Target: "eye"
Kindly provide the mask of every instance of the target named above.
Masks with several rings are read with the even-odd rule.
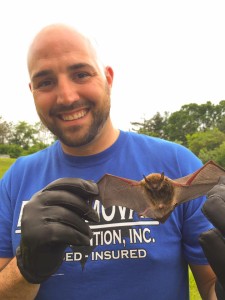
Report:
[[[86,77],[90,76],[88,73],[84,72],[80,73],[79,74],[78,72],[77,77],[81,79]]]
[[[91,77],[93,77],[91,76],[93,75],[88,72],[76,72],[78,73],[74,73],[72,76],[72,79],[77,82],[82,82],[80,83],[85,82]]]
[[[34,89],[47,89],[53,86],[54,82],[52,79],[44,79],[46,80],[42,80],[34,83]]]
[[[46,80],[42,82],[37,86],[41,87],[45,87],[48,86],[52,84],[52,81],[50,80]]]

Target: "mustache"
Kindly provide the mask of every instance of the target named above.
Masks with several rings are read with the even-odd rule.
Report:
[[[51,116],[56,115],[58,115],[60,113],[68,112],[75,109],[84,108],[84,107],[89,109],[90,108],[94,106],[92,101],[85,99],[80,99],[75,101],[74,102],[67,105],[63,104],[58,104],[51,108],[50,112],[49,113]]]

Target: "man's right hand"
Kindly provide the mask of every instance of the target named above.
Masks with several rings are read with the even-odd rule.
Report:
[[[26,280],[31,283],[41,283],[57,271],[63,261],[65,249],[70,245],[78,246],[83,245],[89,245],[92,233],[86,221],[98,222],[99,218],[96,212],[86,200],[94,198],[98,193],[98,186],[93,182],[75,178],[65,178],[54,181],[48,185],[42,190],[35,194],[31,199],[24,207],[21,223],[21,241],[16,254],[18,267]]]

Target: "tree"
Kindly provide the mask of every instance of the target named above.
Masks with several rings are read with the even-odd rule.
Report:
[[[144,119],[145,120],[141,123],[142,122],[131,122],[132,125],[137,127],[138,128],[132,130],[139,132],[137,133],[142,133],[148,135],[162,138],[166,138],[166,136],[165,129],[169,114],[168,112],[165,112],[163,117],[158,111],[152,118],[148,120]]]
[[[20,121],[19,123],[14,126],[14,130],[12,139],[11,139],[10,143],[15,144],[20,146],[24,149],[27,150],[28,148],[36,143],[36,139],[34,135],[37,134],[37,130],[31,125],[24,121]]]
[[[48,128],[44,126],[41,122],[36,122],[34,125],[34,126],[36,133],[34,135],[36,141],[40,144],[44,145],[48,145],[52,143],[56,138],[48,129]]]
[[[214,150],[209,151],[206,149],[205,148],[200,150],[199,157],[203,162],[204,163],[205,163],[210,160],[212,160],[219,164],[221,166],[225,168],[225,142],[224,142],[220,144],[219,147],[212,149]]]
[[[16,158],[22,155],[25,155],[33,153],[45,148],[53,142],[56,138],[42,123],[38,122],[33,125],[31,125],[23,121],[21,121],[14,125],[13,123],[8,123],[2,119],[0,115],[0,154],[7,154],[11,157]]]
[[[218,128],[215,128],[204,131],[195,132],[195,133],[191,135],[187,135],[187,147],[197,155],[199,155],[201,151],[210,151],[218,147],[224,142],[225,142],[225,133],[221,132]]]
[[[7,123],[6,120],[5,122],[1,116],[0,117],[0,144],[4,144],[8,143],[8,141],[10,138],[12,130],[11,131],[12,127],[12,123]]]
[[[168,137],[171,140],[177,140],[182,141],[183,145],[187,146],[187,142],[186,138],[187,136],[196,132],[200,132],[217,127],[222,120],[225,109],[225,101],[221,101],[219,105],[215,105],[208,101],[207,103],[199,105],[195,103],[188,104],[182,106],[180,110],[175,112],[171,114],[168,120],[168,123],[165,129]]]
[[[148,120],[144,120],[143,123],[134,122],[130,123],[138,127],[137,132],[155,136],[178,142],[186,146],[187,146],[187,136],[191,135],[197,132],[203,132],[215,128],[219,128],[220,130],[225,132],[225,100],[222,100],[217,106],[208,101],[204,104],[199,105],[195,103],[191,103],[186,105],[183,105],[179,111],[176,111],[170,114],[167,112],[162,115],[158,113]]]

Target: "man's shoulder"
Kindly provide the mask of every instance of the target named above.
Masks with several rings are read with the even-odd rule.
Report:
[[[148,157],[148,160],[154,161],[158,163],[169,162],[174,164],[174,168],[179,169],[183,169],[183,165],[194,165],[194,169],[201,166],[199,159],[186,147],[178,143],[160,138],[158,137],[150,136],[133,132],[127,132],[127,144],[125,149],[128,153],[130,151],[134,154],[140,159],[140,157],[144,158]]]
[[[157,145],[169,147],[174,148],[183,148],[183,146],[175,142],[160,138],[161,137],[150,136],[145,134],[133,132],[125,132],[126,137],[128,141],[145,145]]]

